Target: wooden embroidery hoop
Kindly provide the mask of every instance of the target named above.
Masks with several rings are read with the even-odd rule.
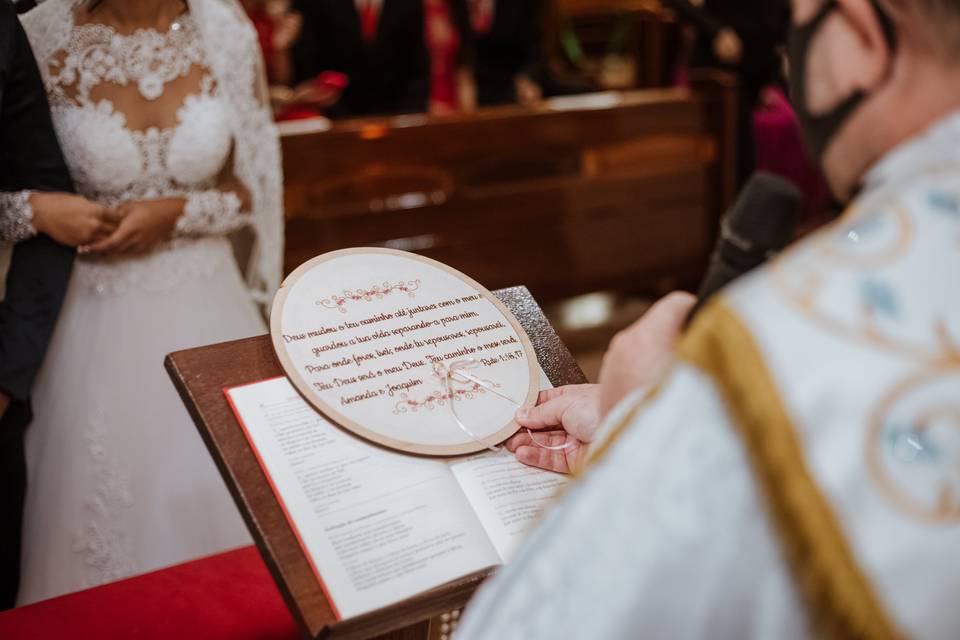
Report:
[[[298,281],[318,265],[347,256],[376,254],[389,255],[422,263],[445,272],[463,282],[495,307],[517,336],[523,350],[528,366],[529,385],[520,406],[533,406],[539,393],[539,366],[532,343],[521,325],[505,305],[488,290],[470,277],[438,261],[412,253],[384,248],[352,248],[330,252],[316,257],[299,266],[282,283],[272,305],[270,332],[274,351],[285,373],[293,385],[308,403],[340,427],[368,441],[398,451],[420,455],[443,457],[465,455],[482,451],[507,439],[519,429],[519,425],[512,419],[495,432],[483,438],[486,445],[471,439],[464,433],[464,443],[441,445],[411,442],[393,438],[372,430],[345,415],[317,395],[289,356],[283,336],[283,315],[288,295]],[[451,416],[451,428],[457,428]]]

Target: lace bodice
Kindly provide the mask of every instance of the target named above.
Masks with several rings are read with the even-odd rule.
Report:
[[[111,206],[125,200],[189,195],[193,191],[213,188],[230,154],[231,137],[213,79],[204,65],[204,54],[192,19],[188,14],[172,24],[165,35],[153,30],[139,30],[131,35],[121,35],[109,26],[96,24],[76,25],[65,51],[55,57],[48,76],[48,89],[55,125],[80,194]],[[144,112],[136,117],[144,127],[129,122],[131,110]]]
[[[125,291],[130,285],[155,291],[184,279],[223,264],[223,250],[210,251],[198,245],[198,236],[220,236],[245,224],[239,196],[224,185],[234,142],[227,118],[228,105],[211,73],[198,28],[188,12],[172,23],[166,32],[143,28],[127,35],[101,23],[75,24],[64,47],[49,57],[45,77],[55,127],[79,194],[112,208],[126,201],[181,197],[187,201],[176,227],[177,238],[158,247],[149,257],[84,257],[78,264],[76,277],[101,293]]]
[[[119,30],[98,24],[87,0],[45,0],[21,18],[48,88],[59,134],[81,192],[109,204],[124,197],[181,196],[186,202],[176,232],[196,245],[201,235],[224,245],[224,232],[242,224],[249,225],[253,241],[245,261],[247,285],[255,299],[265,304],[279,285],[282,269],[283,235],[282,174],[278,133],[272,119],[264,71],[256,33],[238,0],[183,0],[187,8],[179,20],[164,29]],[[132,272],[137,259],[117,260],[116,276],[127,266]],[[75,274],[87,270],[93,259],[79,259]],[[193,261],[172,261],[179,265]]]

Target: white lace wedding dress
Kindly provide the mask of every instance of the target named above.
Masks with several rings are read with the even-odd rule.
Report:
[[[56,129],[80,194],[110,206],[124,201],[184,197],[187,203],[172,240],[141,257],[78,257],[60,320],[32,398],[36,417],[26,436],[29,470],[20,603],[29,603],[247,544],[251,539],[223,482],[163,367],[164,354],[177,350],[265,333],[266,328],[241,276],[226,234],[249,221],[236,191],[223,185],[239,184],[231,171],[236,146],[226,111],[236,106],[223,95],[191,13],[186,13],[164,33],[146,29],[125,35],[98,24],[71,24],[66,45],[46,58],[45,74]],[[33,39],[47,37],[29,18],[24,22]]]

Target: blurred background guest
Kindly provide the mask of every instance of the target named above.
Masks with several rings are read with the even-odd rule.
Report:
[[[692,25],[696,32],[695,43],[689,61],[690,69],[723,68],[736,74],[738,82],[737,183],[742,184],[756,169],[756,156],[754,138],[754,110],[760,105],[763,90],[770,85],[784,86],[782,48],[785,44],[790,14],[787,0],[705,0],[698,2],[687,0],[663,0],[663,4],[677,12],[682,19]]]
[[[427,110],[430,91],[431,65],[425,34],[424,0],[296,0],[293,8],[304,17],[302,33],[292,50],[294,88],[300,101],[324,108],[330,117],[341,117],[422,112]],[[324,82],[322,73],[334,71],[347,76],[348,85],[343,88]]]
[[[463,111],[472,111],[477,107],[476,86],[470,66],[473,58],[472,33],[467,7],[463,0],[424,0],[425,20],[425,37],[430,59],[430,86],[429,109],[431,114],[442,115]]]
[[[546,70],[542,40],[543,15],[544,11],[542,0],[468,0],[476,49],[475,72],[479,105],[495,105],[516,102],[527,104],[540,100],[543,94],[542,85]]]
[[[243,5],[257,32],[265,63],[268,80],[271,86],[288,85],[292,81],[293,73],[290,50],[300,33],[303,17],[298,13],[290,10],[290,0],[243,0]]]

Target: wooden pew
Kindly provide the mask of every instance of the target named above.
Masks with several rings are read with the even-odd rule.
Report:
[[[658,293],[671,286],[696,284],[716,236],[718,217],[732,198],[733,96],[728,78],[716,76],[694,90],[672,89],[571,98],[534,108],[506,107],[482,111],[474,115],[437,120],[422,116],[339,122],[330,131],[287,136],[282,141],[286,186],[287,230],[286,268],[288,272],[311,257],[330,250],[355,246],[384,246],[414,251],[457,267],[491,289],[522,283],[541,301],[603,289]]]

